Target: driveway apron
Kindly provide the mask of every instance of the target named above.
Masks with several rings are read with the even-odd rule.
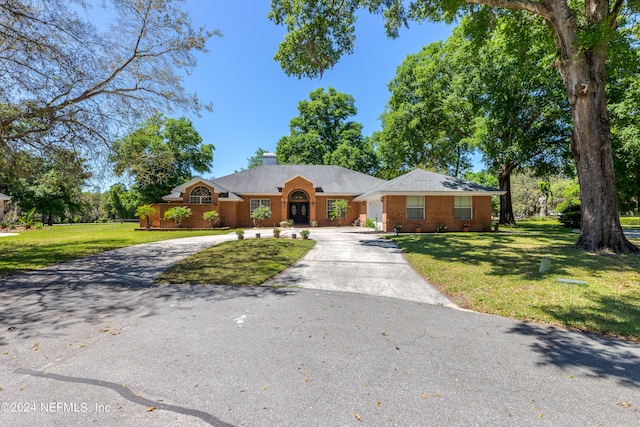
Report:
[[[316,246],[302,259],[280,275],[270,281],[267,285],[282,286],[297,286],[305,288],[358,293],[396,298],[425,303],[457,307],[453,303],[430,284],[409,265],[402,251],[395,243],[372,234],[360,233],[358,228],[347,227],[335,229],[312,229],[311,237],[317,240]]]

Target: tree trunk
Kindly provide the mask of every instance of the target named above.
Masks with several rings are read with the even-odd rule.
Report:
[[[500,196],[500,216],[499,223],[503,225],[515,225],[515,220],[512,205],[510,176],[514,168],[513,164],[506,166],[501,166],[498,176],[499,186],[500,190],[504,190],[506,193]]]
[[[548,197],[546,194],[542,194],[539,198],[540,208],[539,216],[542,217],[546,217],[548,213]]]
[[[589,251],[611,250],[615,252],[638,252],[640,249],[629,242],[625,237],[620,224],[610,134],[610,121],[606,106],[605,86],[606,80],[605,62],[606,58],[606,43],[580,49],[581,44],[578,39],[576,19],[563,0],[548,2],[553,14],[551,22],[560,56],[556,62],[566,90],[574,124],[571,146],[576,165],[581,194],[582,219],[579,239],[576,244],[578,248]],[[586,9],[588,21],[598,26],[608,17],[608,2],[592,0]]]

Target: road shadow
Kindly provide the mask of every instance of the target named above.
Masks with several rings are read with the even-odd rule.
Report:
[[[274,295],[283,297],[293,294],[296,290],[260,286],[256,287],[213,285],[195,285],[181,284],[175,285],[133,282],[129,284],[125,283],[56,282],[52,283],[48,274],[58,277],[58,272],[42,271],[35,277],[50,283],[7,283],[0,280],[0,298],[2,305],[0,312],[0,346],[6,345],[10,338],[30,339],[43,336],[59,334],[74,324],[85,323],[91,325],[101,325],[106,318],[118,315],[143,317],[156,316],[160,309],[168,305],[196,300],[201,301],[219,301],[238,298],[262,298],[269,295]]]
[[[587,334],[583,334],[549,326],[526,323],[520,323],[507,332],[537,338],[530,348],[541,357],[538,366],[551,365],[571,371],[571,369],[580,368],[587,370],[586,375],[593,378],[615,378],[624,386],[636,388],[640,388],[640,346],[634,343]]]

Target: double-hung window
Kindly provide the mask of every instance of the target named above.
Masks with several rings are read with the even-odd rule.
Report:
[[[406,220],[424,220],[424,196],[406,196]]]
[[[472,220],[472,196],[454,196],[454,219],[459,220]]]
[[[327,219],[333,219],[334,217],[334,213],[337,213],[336,207],[336,203],[340,200],[345,200],[346,202],[346,199],[328,199],[327,202]],[[336,217],[336,219],[346,219],[346,213],[347,215],[346,209],[342,209],[339,213],[340,213],[339,217]]]
[[[271,200],[269,199],[250,199],[250,215],[259,207],[264,207],[269,208],[270,211],[271,209]],[[266,217],[268,218],[272,217],[270,215]]]

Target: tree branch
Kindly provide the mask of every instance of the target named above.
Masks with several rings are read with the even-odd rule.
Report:
[[[536,2],[523,0],[465,0],[469,3],[488,6],[527,11],[531,12],[548,20],[552,20],[552,13],[544,4]]]

